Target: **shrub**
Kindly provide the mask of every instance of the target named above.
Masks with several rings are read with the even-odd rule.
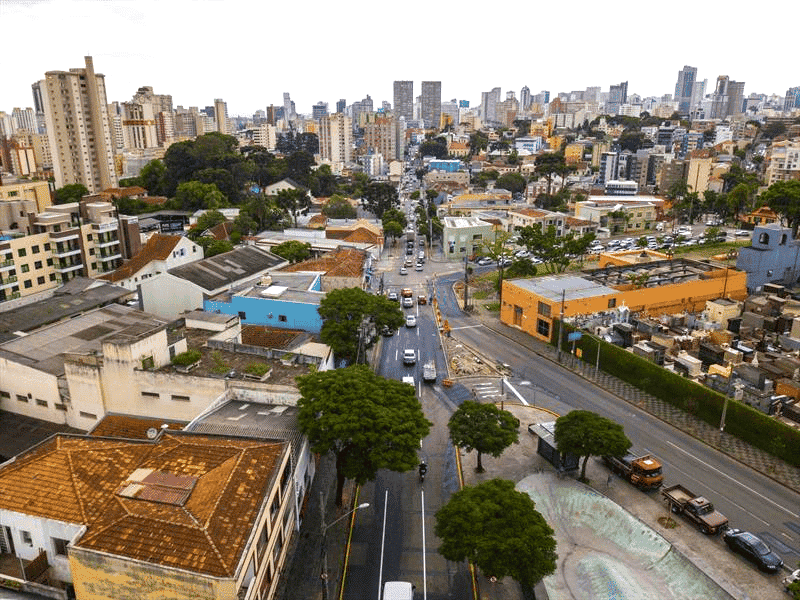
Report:
[[[269,366],[263,363],[251,363],[246,366],[244,370],[247,374],[254,375],[260,377],[264,375],[270,370]]]
[[[191,349],[176,355],[171,361],[173,365],[180,366],[187,366],[192,364],[200,360],[201,356],[201,352],[198,350]]]

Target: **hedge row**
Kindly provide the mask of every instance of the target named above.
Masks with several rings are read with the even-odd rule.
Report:
[[[668,403],[686,411],[714,427],[719,426],[725,399],[723,394],[683,377],[619,347],[602,341],[585,333],[575,344],[582,352],[581,360],[593,365],[597,362],[597,345],[600,344],[600,366],[602,370]],[[761,412],[740,402],[729,400],[726,414],[725,427],[726,432],[795,466],[800,466],[800,432]],[[553,345],[557,346],[559,323],[554,320]],[[564,334],[563,350],[570,352],[572,345]],[[565,332],[575,331],[573,327],[567,324]]]

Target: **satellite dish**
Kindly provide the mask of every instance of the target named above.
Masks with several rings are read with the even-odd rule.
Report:
[[[147,438],[152,440],[156,438],[158,434],[158,430],[156,428],[152,427],[146,431]]]

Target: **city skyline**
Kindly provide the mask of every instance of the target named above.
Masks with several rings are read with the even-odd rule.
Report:
[[[496,87],[519,94],[524,85],[534,94],[548,89],[553,99],[559,93],[599,86],[604,93],[622,81],[628,81],[628,95],[657,96],[674,93],[678,73],[686,64],[697,68],[697,80],[709,80],[708,94],[720,75],[745,84],[745,93],[781,94],[798,83],[792,72],[766,68],[756,53],[743,51],[741,55],[719,52],[719,42],[713,34],[700,38],[693,31],[670,31],[669,49],[635,48],[636,25],[646,32],[650,18],[631,2],[622,2],[612,16],[594,15],[588,2],[580,1],[570,12],[569,27],[551,27],[544,31],[498,33],[495,26],[482,37],[479,22],[467,12],[413,0],[403,6],[396,29],[387,29],[381,14],[363,15],[369,4],[361,0],[335,5],[315,3],[312,17],[297,14],[285,5],[253,5],[242,0],[156,3],[152,0],[0,0],[0,13],[7,48],[20,48],[20,57],[3,65],[0,111],[32,106],[31,84],[44,78],[46,71],[67,70],[81,64],[84,56],[93,56],[96,71],[105,75],[109,101],[128,101],[141,86],[152,86],[155,93],[172,95],[174,106],[212,106],[216,97],[225,100],[230,116],[247,116],[270,105],[281,106],[284,93],[289,92],[298,112],[307,115],[319,100],[333,106],[343,97],[349,105],[370,95],[376,107],[384,101],[393,102],[393,81],[414,81],[414,101],[420,96],[422,81],[441,81],[441,101],[468,100],[471,106],[479,105],[482,93]],[[752,48],[771,48],[771,55],[787,55],[790,39],[758,32],[747,36]],[[602,46],[615,53],[613,37],[601,32],[604,26],[627,33],[625,60],[602,60]],[[530,22],[559,23],[565,18],[558,6],[537,6]],[[736,31],[741,18],[728,12],[714,16],[715,32]],[[687,2],[678,2],[672,15],[695,7]],[[518,2],[516,11],[530,10],[530,5]]]

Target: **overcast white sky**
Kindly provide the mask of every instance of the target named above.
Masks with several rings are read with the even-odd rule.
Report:
[[[678,0],[666,3],[571,1],[506,0],[502,2],[442,2],[438,0],[406,0],[402,2],[253,0],[0,0],[0,110],[32,106],[31,85],[49,71],[83,67],[85,54],[93,56],[96,71],[105,75],[109,101],[128,101],[140,86],[151,85],[156,93],[172,95],[174,105],[207,107],[219,96],[227,102],[229,115],[248,115],[271,104],[281,105],[283,92],[289,92],[299,113],[310,113],[312,104],[322,100],[333,109],[341,97],[349,104],[370,94],[376,107],[384,100],[391,102],[393,80],[413,79],[415,96],[419,95],[422,80],[442,81],[442,100],[463,99],[477,106],[481,92],[497,87],[518,93],[525,84],[535,93],[545,89],[554,94],[598,85],[606,92],[610,85],[629,80],[628,91],[645,96],[673,93],[678,71],[687,63],[698,68],[698,79],[709,79],[707,91],[712,91],[718,74],[746,82],[745,97],[752,92],[783,95],[788,87],[800,85],[800,72],[795,66],[796,44],[788,28],[772,20],[776,14],[796,19],[797,5],[787,0],[770,3],[769,12],[759,16],[762,5]],[[784,67],[767,64],[786,56]]]

